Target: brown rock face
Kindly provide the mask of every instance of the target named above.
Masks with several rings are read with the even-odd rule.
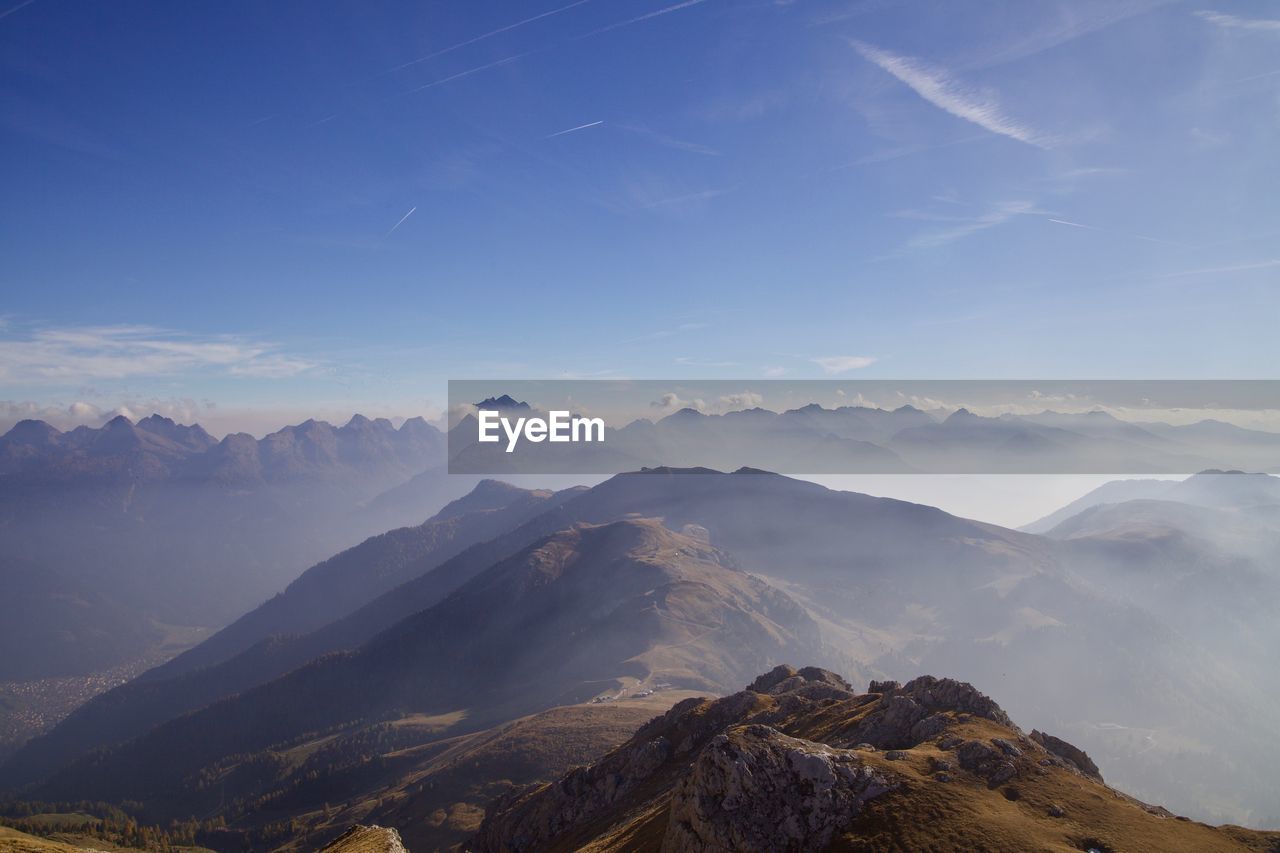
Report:
[[[880,749],[905,749],[941,733],[947,725],[949,713],[962,713],[980,717],[1010,728],[1016,728],[996,703],[971,685],[951,679],[922,676],[901,687],[894,682],[875,682],[870,694],[879,697],[871,712],[857,719],[852,725],[840,732],[840,741],[852,745],[866,742]]]
[[[662,851],[713,851],[726,850],[793,851],[822,849],[861,812],[864,802],[896,788],[897,782],[863,763],[855,752],[791,737],[765,725],[748,725],[717,736],[702,750],[689,775],[680,782],[672,796],[668,828],[662,844]]]
[[[1173,853],[1257,853],[1279,849],[1280,835],[1172,819],[1176,816],[1104,786],[1084,752],[1041,732],[1025,735],[992,700],[967,683],[924,676],[902,685],[879,681],[868,694],[855,694],[840,677],[820,669],[780,666],[754,680],[746,690],[718,700],[688,699],[642,727],[633,738],[590,766],[572,770],[556,782],[526,789],[492,805],[467,849],[485,853],[549,850],[633,851],[804,851],[828,849],[889,850],[1158,850]]]
[[[328,845],[322,848],[321,853],[407,853],[397,830],[374,825],[367,826],[354,825]]]
[[[1085,776],[1102,782],[1100,770],[1084,751],[1057,737],[1033,730],[1029,736],[1031,740],[1041,745],[1049,753],[1068,762]]]

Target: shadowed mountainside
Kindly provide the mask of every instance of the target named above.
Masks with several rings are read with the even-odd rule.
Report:
[[[486,726],[548,705],[607,695],[607,684],[638,681],[649,670],[675,686],[730,685],[718,633],[666,642],[661,632],[681,623],[652,614],[721,613],[712,620],[682,616],[689,624],[711,625],[742,610],[742,597],[703,583],[648,610],[641,597],[611,598],[594,610],[591,596],[516,598],[539,615],[526,624],[484,584],[498,574],[510,590],[511,567],[548,542],[566,542],[586,529],[645,518],[655,534],[678,536],[720,556],[695,562],[698,574],[733,565],[752,573],[750,600],[781,595],[813,624],[820,658],[865,677],[908,677],[922,671],[950,671],[970,681],[1002,684],[1008,705],[1019,718],[1063,734],[1111,763],[1130,791],[1198,815],[1266,823],[1277,755],[1268,735],[1276,723],[1270,676],[1260,674],[1270,655],[1257,644],[1218,644],[1223,626],[1177,614],[1161,597],[1132,594],[1092,574],[1086,558],[1109,547],[1105,534],[1057,540],[960,519],[933,508],[842,492],[749,469],[731,474],[657,469],[617,477],[564,499],[493,539],[475,545],[309,635],[268,642],[185,678],[233,696],[60,773],[52,792],[115,791],[141,797],[151,776],[170,780],[175,801],[204,796],[182,788],[180,773],[207,766],[248,774],[244,756],[266,756],[334,727],[342,731],[402,715],[469,712],[465,727]],[[1256,572],[1208,539],[1189,551],[1182,536],[1162,558],[1187,567],[1206,555],[1244,580]],[[1206,613],[1231,611],[1234,592],[1208,582],[1214,573],[1201,570],[1195,606]],[[468,677],[439,663],[442,656],[459,661],[504,661],[486,678]],[[562,591],[578,588],[607,549],[547,586]],[[1259,598],[1239,609],[1234,631],[1258,632]],[[592,645],[588,654],[538,630],[543,624]],[[72,756],[52,758],[35,743],[28,755],[51,769]],[[166,743],[183,757],[176,772],[162,761]],[[751,634],[775,654],[791,643],[767,640],[768,632]],[[181,683],[160,679],[152,688],[182,693]],[[567,685],[599,677],[584,693]],[[811,636],[791,622],[795,640]],[[343,648],[353,653],[314,659]],[[274,675],[315,660],[282,678]]]
[[[395,429],[389,422],[356,416],[342,428],[311,420],[258,439],[237,433],[216,441],[202,429],[154,415],[133,423],[121,415],[98,429],[80,427],[65,433],[39,421],[21,421],[0,439],[0,584],[17,587],[24,565],[59,579],[58,593],[44,593],[27,583],[21,621],[64,633],[62,641],[26,645],[23,654],[0,658],[0,680],[86,673],[142,656],[157,643],[165,625],[220,626],[282,587],[308,564],[391,525],[375,513],[361,512],[362,503],[444,461],[443,434],[418,418]],[[440,491],[423,495],[417,517],[424,518],[471,484],[440,478]],[[84,601],[73,613],[67,612],[67,597]]]
[[[257,752],[309,732],[395,716],[399,708],[432,715],[469,708],[469,723],[479,727],[547,706],[587,700],[625,677],[720,691],[747,673],[794,651],[820,654],[817,625],[784,594],[733,567],[715,549],[649,521],[637,520],[564,530],[491,567],[432,608],[395,626],[353,653],[326,657],[268,684],[164,724],[123,747],[78,761],[39,788],[40,796],[58,800],[71,791],[143,801],[151,813],[172,815],[207,810],[222,794],[197,783],[202,774],[239,754]],[[251,796],[266,783],[253,777],[245,779],[241,796]]]

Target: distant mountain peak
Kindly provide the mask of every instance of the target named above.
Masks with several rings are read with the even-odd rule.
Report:
[[[963,406],[954,412],[945,419],[944,423],[954,423],[971,422],[983,419]]]
[[[507,394],[502,394],[501,396],[495,397],[490,397],[476,404],[476,408],[483,409],[490,409],[531,411],[532,407],[528,403],[516,400]]]
[[[33,443],[42,444],[56,439],[64,433],[43,420],[25,419],[16,423],[2,438],[8,441],[18,443]]]

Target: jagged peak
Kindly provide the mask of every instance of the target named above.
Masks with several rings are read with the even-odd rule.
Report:
[[[980,417],[963,406],[952,413],[945,419],[944,423],[954,423],[967,422],[981,419]]]
[[[646,807],[666,811],[664,849],[823,849],[852,822],[866,801],[901,789],[909,798],[921,783],[961,797],[989,796],[1001,802],[1020,798],[1019,787],[1064,773],[1087,777],[1086,786],[1102,781],[1084,770],[1093,764],[1073,747],[1048,736],[1028,737],[1011,724],[995,703],[968,683],[924,675],[906,683],[874,682],[871,694],[855,695],[841,676],[817,667],[798,668],[783,664],[756,678],[748,689],[719,699],[689,698],[642,726],[632,738],[591,765],[571,770],[561,780],[497,804],[486,816],[472,849],[491,851],[584,844],[603,828],[627,825]],[[974,786],[952,784],[961,773],[982,784]],[[1096,795],[1087,787],[1080,790],[1093,802]],[[1013,780],[1017,788],[1000,789]]]
[[[371,825],[355,824],[327,845],[321,849],[321,853],[407,853],[398,831],[393,828],[386,828],[375,824]]]
[[[2,438],[11,441],[29,442],[34,441],[44,441],[62,436],[62,432],[50,424],[42,420],[34,419],[24,419],[19,421],[4,434]]]
[[[475,407],[479,409],[501,409],[530,410],[533,408],[526,402],[516,400],[509,395],[505,393],[497,397],[490,397],[475,404]]]

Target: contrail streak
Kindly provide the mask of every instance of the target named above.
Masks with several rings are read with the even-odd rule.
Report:
[[[658,10],[597,29],[564,41],[529,50],[492,62],[468,69],[410,89],[401,94],[405,95],[436,87],[465,77],[519,60],[531,55],[537,54],[560,48],[572,43],[686,8],[706,2],[706,0],[683,0],[685,1]]]
[[[502,27],[442,49],[394,67],[383,73],[387,74],[408,68],[437,57],[540,20],[572,9],[592,1],[590,0],[576,0],[576,2],[551,10],[539,14]]]
[[[407,220],[416,210],[416,206],[414,206],[388,231],[386,236],[388,237],[398,229],[403,222]]]
[[[548,139],[568,134],[585,129],[601,125],[605,122],[600,120],[567,129],[547,135],[544,139]]]
[[[527,51],[523,53],[513,55],[500,60],[462,71],[408,90],[402,94],[410,94],[432,88],[464,77],[519,60],[537,51]]]
[[[6,11],[0,12],[0,19],[5,18],[35,2],[35,0],[27,0],[11,8]]]
[[[1047,221],[1066,226],[1095,231],[1105,234],[1165,245],[1176,246],[1183,245],[1176,242],[1143,235],[1113,231],[1095,226],[1046,216]]]
[[[664,15],[703,3],[706,0],[684,0],[684,2],[677,3],[652,12],[635,17],[591,31],[580,36],[576,40],[583,39]]]

